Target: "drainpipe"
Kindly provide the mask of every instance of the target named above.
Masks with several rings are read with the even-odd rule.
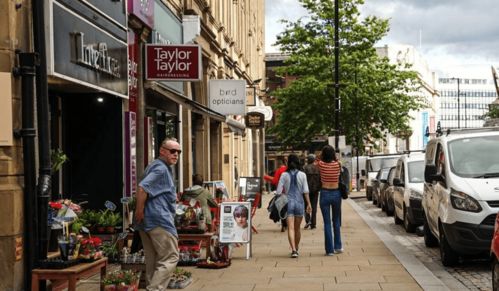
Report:
[[[48,1],[33,1],[32,5],[34,40],[34,47],[39,56],[40,61],[36,71],[37,120],[38,124],[37,128],[39,133],[38,144],[39,173],[38,178],[37,193],[38,199],[37,203],[38,207],[38,229],[39,237],[38,254],[37,259],[41,260],[46,259],[48,240],[48,223],[47,219],[48,215],[48,203],[50,198],[51,186],[51,171],[50,148],[50,116],[48,96],[47,63],[47,59],[45,39],[45,34],[44,3],[48,3]]]
[[[35,182],[36,176],[35,141],[36,131],[34,121],[34,87],[35,67],[38,61],[38,56],[34,53],[26,53],[16,52],[19,62],[19,67],[14,69],[14,76],[18,77],[22,77],[21,83],[22,89],[22,128],[19,133],[23,140],[23,155],[24,177],[24,229],[23,233],[24,247],[24,282],[25,290],[29,290],[31,285],[31,272],[35,265],[37,254],[36,242],[38,237],[37,233],[36,204],[36,186]]]

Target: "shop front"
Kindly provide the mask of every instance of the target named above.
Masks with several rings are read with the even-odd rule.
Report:
[[[185,44],[184,34],[185,24],[176,12],[171,10],[161,1],[154,1],[152,29],[144,49],[145,58],[142,63],[145,74],[143,82],[144,146],[144,166],[157,156],[158,151],[161,141],[166,137],[176,138],[181,144],[183,148],[183,153],[174,169],[178,192],[192,184],[191,179],[194,174],[201,174],[207,180],[214,178],[221,178],[221,123],[225,121],[225,117],[210,109],[206,105],[206,89],[201,85],[207,77],[201,50],[197,44]],[[161,61],[167,61],[176,65],[168,70],[172,74],[157,73],[161,68],[151,68]],[[186,67],[189,71],[186,75],[182,72]],[[159,57],[158,52],[162,53],[165,58]]]
[[[124,2],[102,1],[77,2],[60,0],[62,1],[50,1],[47,10],[47,19],[50,24],[47,33],[47,62],[48,66],[51,138],[51,147],[56,153],[60,150],[59,155],[54,154],[52,163],[64,155],[67,157],[60,170],[53,172],[52,199],[65,198],[77,201],[88,201],[84,208],[93,209],[102,209],[107,200],[119,205],[123,192],[124,118],[123,109],[128,96],[126,10]]]

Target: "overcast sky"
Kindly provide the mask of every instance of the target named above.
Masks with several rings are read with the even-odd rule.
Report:
[[[387,36],[377,45],[393,44],[397,43],[412,45],[417,48],[432,69],[440,72],[461,71],[465,65],[473,73],[486,71],[486,74],[490,74],[490,65],[499,66],[499,0],[365,0],[365,4],[361,8],[362,13],[390,19],[390,30]],[[295,20],[300,17],[305,16],[307,12],[302,8],[297,0],[266,0],[266,52],[277,52],[278,48],[272,47],[275,40],[276,35],[283,30],[282,24],[278,23],[279,19]]]

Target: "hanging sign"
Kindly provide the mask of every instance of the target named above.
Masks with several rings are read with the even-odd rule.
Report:
[[[209,80],[209,108],[223,115],[244,115],[246,112],[246,95],[245,80]]]
[[[189,81],[197,81],[201,80],[202,71],[201,70],[201,50],[199,45],[162,44],[146,44],[146,79],[151,80]]]
[[[264,128],[265,118],[264,114],[259,112],[248,112],[245,118],[246,126],[246,127],[254,129],[259,129]]]
[[[108,200],[106,201],[105,202],[105,207],[110,210],[113,211],[117,210],[116,209],[116,205],[112,202]]]

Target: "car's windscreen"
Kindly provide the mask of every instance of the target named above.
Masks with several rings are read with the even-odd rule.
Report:
[[[415,161],[411,162],[408,162],[408,172],[409,182],[412,183],[422,183],[424,180],[424,161]]]
[[[369,159],[367,165],[368,171],[371,172],[377,172],[382,168],[388,168],[396,165],[397,161],[399,157],[397,156],[395,157],[385,158],[381,158]]]
[[[448,143],[449,155],[449,160],[451,171],[455,174],[462,177],[487,178],[499,177],[499,135],[493,136],[486,136],[466,138],[455,140]]]

